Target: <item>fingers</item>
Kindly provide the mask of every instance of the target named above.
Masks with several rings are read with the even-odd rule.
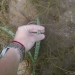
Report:
[[[46,37],[45,36],[44,34],[37,35],[39,34],[34,34],[34,36],[33,36],[35,40],[35,42],[38,41],[42,40]]]
[[[31,33],[32,32],[38,32],[36,31],[40,30],[42,34],[43,33],[45,32],[45,28],[42,26],[36,25],[30,24],[32,25],[22,26],[27,30],[29,30],[27,31]]]

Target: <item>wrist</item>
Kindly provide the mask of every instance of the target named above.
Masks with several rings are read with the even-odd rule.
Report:
[[[25,48],[23,44],[18,41],[13,40],[12,42],[14,43],[18,43],[19,44]]]
[[[16,51],[17,49],[20,55],[20,62],[22,62],[25,56],[25,49],[21,44],[17,42],[12,42],[14,43],[11,43],[5,47],[2,51],[1,55],[2,57],[12,48],[16,49]]]
[[[17,42],[25,48],[25,52],[26,50],[26,42],[27,44],[26,40],[20,39],[16,39],[16,38],[11,42],[17,43]]]

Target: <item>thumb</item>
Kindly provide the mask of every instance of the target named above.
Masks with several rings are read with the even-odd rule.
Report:
[[[38,34],[40,35],[36,34],[34,36],[35,41],[40,41],[44,39],[45,37],[45,35],[43,34]]]

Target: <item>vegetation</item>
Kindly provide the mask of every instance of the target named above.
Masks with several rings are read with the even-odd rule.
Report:
[[[67,25],[65,22],[65,27],[60,25],[64,24],[63,23],[63,21],[60,23],[59,24],[60,18],[60,17],[63,13],[67,11],[67,9],[65,9],[65,8],[61,6],[62,0],[30,0],[30,2],[34,5],[37,10],[37,15],[39,15],[41,23],[41,25],[45,26],[46,28],[46,38],[43,42],[42,40],[39,56],[38,59],[36,63],[36,75],[73,75],[75,71],[75,43],[73,43],[74,39],[72,39],[72,40],[71,39],[72,44],[68,44],[70,45],[67,44],[71,42],[68,40],[67,41],[68,37],[67,39],[63,34],[63,33],[60,35],[57,33],[61,31],[60,30],[64,29],[66,26],[70,24],[70,25],[73,23],[69,22]],[[15,31],[14,27],[13,30],[9,24],[8,26],[9,19],[8,14],[8,10],[7,8],[9,7],[8,4],[10,0],[1,0],[0,3],[0,26],[4,26],[8,28],[14,32]],[[0,40],[4,40],[0,43],[0,49],[2,49],[6,43],[9,43],[12,39],[13,38],[9,36],[11,35],[5,34],[7,33],[1,30],[0,31]],[[33,55],[34,51],[34,47],[32,51],[31,51]],[[75,37],[73,36],[72,36],[70,37]]]

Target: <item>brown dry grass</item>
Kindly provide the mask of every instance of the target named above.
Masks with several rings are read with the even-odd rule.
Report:
[[[66,2],[63,0],[29,0],[34,6],[37,10],[37,15],[39,15],[41,23],[41,25],[45,26],[46,28],[46,38],[41,44],[41,48],[40,50],[38,59],[36,65],[36,75],[51,75],[49,74],[54,75],[70,75],[68,74],[72,75],[74,73],[75,69],[75,54],[74,56],[75,48],[75,43],[74,39],[75,35],[69,32],[73,29],[74,25],[71,21],[67,23],[66,22],[64,19],[66,18],[66,16],[63,20],[64,12],[68,11],[67,10],[67,8],[62,6],[61,2]],[[15,31],[15,29],[10,28],[15,26],[11,25],[9,25],[9,17],[6,16],[9,16],[8,11],[7,9],[9,4],[10,0],[3,0],[1,1],[0,2],[0,24],[8,28],[13,31]],[[1,34],[0,36],[1,36],[0,40],[1,44],[0,43],[1,50],[7,42],[9,43],[8,37],[11,41],[13,39],[8,35],[6,35],[6,33],[4,31],[0,30]],[[15,14],[18,13],[18,15],[20,18],[23,18],[23,21],[19,22],[21,23],[21,26],[23,22],[26,18],[24,14],[25,12],[23,11],[20,12],[22,13],[16,12],[14,12]],[[69,26],[70,28],[71,26],[71,30],[67,31],[66,30],[65,28]],[[17,26],[18,19],[18,18],[17,16],[17,21],[13,23],[15,23]],[[68,37],[64,36],[67,34],[71,35]],[[33,54],[34,52],[34,48],[32,51],[33,56],[35,54]],[[13,19],[16,18],[14,16],[14,18],[11,20],[15,21]],[[28,22],[31,21],[33,20],[28,20]],[[34,16],[35,19],[36,12]],[[23,67],[25,66],[23,62]],[[63,29],[65,29],[64,33],[63,30]],[[24,69],[21,71],[24,71],[25,67]],[[26,9],[25,11],[27,10],[27,6]],[[31,13],[30,11],[28,14]],[[61,15],[62,17],[62,18],[60,17]],[[29,17],[30,19],[32,18],[30,17]],[[30,59],[28,58],[27,58],[28,60]]]

